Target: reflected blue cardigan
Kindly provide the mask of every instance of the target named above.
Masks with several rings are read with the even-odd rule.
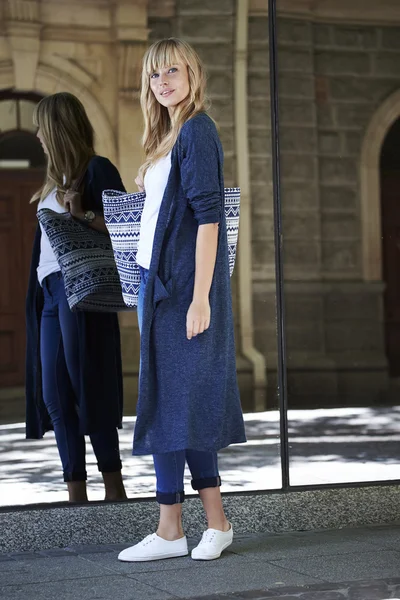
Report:
[[[85,435],[122,425],[123,397],[120,333],[117,313],[102,313],[76,312],[79,340],[79,354],[81,362],[81,393],[79,401],[79,410],[80,432]],[[40,323],[43,306],[43,291],[38,281],[37,271],[40,255],[41,230],[38,225],[34,242],[26,304],[26,323],[27,337],[26,360],[26,438],[39,439],[52,427],[42,396],[42,386],[40,352]],[[125,190],[117,169],[108,159],[100,156],[94,156],[90,162],[85,176],[82,202],[84,210],[93,210],[102,214],[102,191],[110,187],[121,191]]]

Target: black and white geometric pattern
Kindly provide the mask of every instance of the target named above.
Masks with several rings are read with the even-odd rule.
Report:
[[[145,201],[145,193],[127,193],[111,190],[105,190],[102,195],[103,201],[105,222],[111,238],[115,260],[119,274],[124,302],[129,307],[136,307],[137,303],[140,284],[140,274],[139,267],[136,262],[136,257],[140,235],[140,223]],[[235,263],[239,227],[240,205],[240,188],[225,188],[225,212],[228,244],[230,276],[233,272]]]
[[[141,216],[143,211],[145,199],[145,193],[127,193],[111,190],[104,190],[102,196],[105,222],[110,235],[115,260],[119,274],[124,302],[129,307],[136,307],[140,284],[140,274],[139,267],[136,262],[136,256],[139,244]]]
[[[82,310],[98,312],[115,312],[127,310],[122,294],[121,285],[109,236],[105,233],[99,232],[73,218],[70,213],[57,213],[49,209],[42,209],[37,212],[38,219],[47,235],[63,276],[66,295],[71,310]]]
[[[227,231],[230,277],[233,274],[235,263],[239,229],[240,205],[240,188],[236,187],[237,188],[225,188],[225,214]]]

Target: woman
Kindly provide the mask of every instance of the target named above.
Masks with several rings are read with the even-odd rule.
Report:
[[[126,498],[121,472],[118,432],[122,422],[122,371],[118,315],[110,313],[71,312],[66,297],[60,269],[46,234],[38,225],[34,244],[27,300],[27,362],[26,385],[27,411],[27,437],[40,439],[49,428],[54,430],[70,502],[87,502],[85,452],[85,435],[89,435],[105,485],[105,500],[122,500]],[[60,213],[70,211],[73,217],[100,231],[106,231],[102,210],[102,190],[112,187],[125,191],[118,172],[109,160],[95,154],[93,129],[82,103],[70,93],[57,93],[41,100],[35,110],[34,121],[38,129],[37,134],[47,158],[47,173],[43,187],[31,199],[38,202],[38,209],[47,208]],[[71,194],[67,190],[82,177],[81,194]]]
[[[186,460],[191,472],[193,489],[198,490],[207,516],[208,528],[198,546],[192,552],[192,558],[202,560],[216,559],[232,542],[233,532],[223,510],[216,452],[230,444],[246,441],[236,377],[235,354],[228,257],[227,235],[224,211],[223,152],[214,123],[206,113],[204,69],[195,51],[184,41],[168,38],[152,45],[146,53],[143,64],[141,102],[145,123],[144,138],[145,162],[136,181],[140,190],[146,191],[137,260],[142,276],[138,307],[138,315],[141,332],[141,371],[133,454],[153,454],[157,481],[157,499],[160,505],[160,518],[158,530],[138,544],[121,552],[118,558],[123,561],[146,561],[187,555],[188,550],[181,519],[184,490],[183,479]]]

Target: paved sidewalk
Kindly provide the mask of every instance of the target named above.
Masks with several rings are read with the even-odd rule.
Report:
[[[239,536],[221,559],[209,563],[195,562],[188,557],[159,562],[130,564],[117,562],[117,553],[124,545],[74,547],[35,553],[0,555],[0,600],[76,600],[162,600],[185,599],[221,600],[226,599],[247,600],[375,600],[400,599],[400,524],[330,531]],[[197,540],[190,540],[191,548]]]

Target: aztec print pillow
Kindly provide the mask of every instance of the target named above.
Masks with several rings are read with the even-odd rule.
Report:
[[[127,193],[111,190],[105,190],[102,195],[103,201],[105,222],[110,235],[116,264],[119,273],[124,301],[128,307],[136,307],[140,284],[140,274],[139,267],[136,262],[136,257],[140,234],[140,222],[145,200],[145,193]],[[240,188],[225,188],[225,212],[228,244],[230,276],[234,269],[238,236],[240,208]]]

